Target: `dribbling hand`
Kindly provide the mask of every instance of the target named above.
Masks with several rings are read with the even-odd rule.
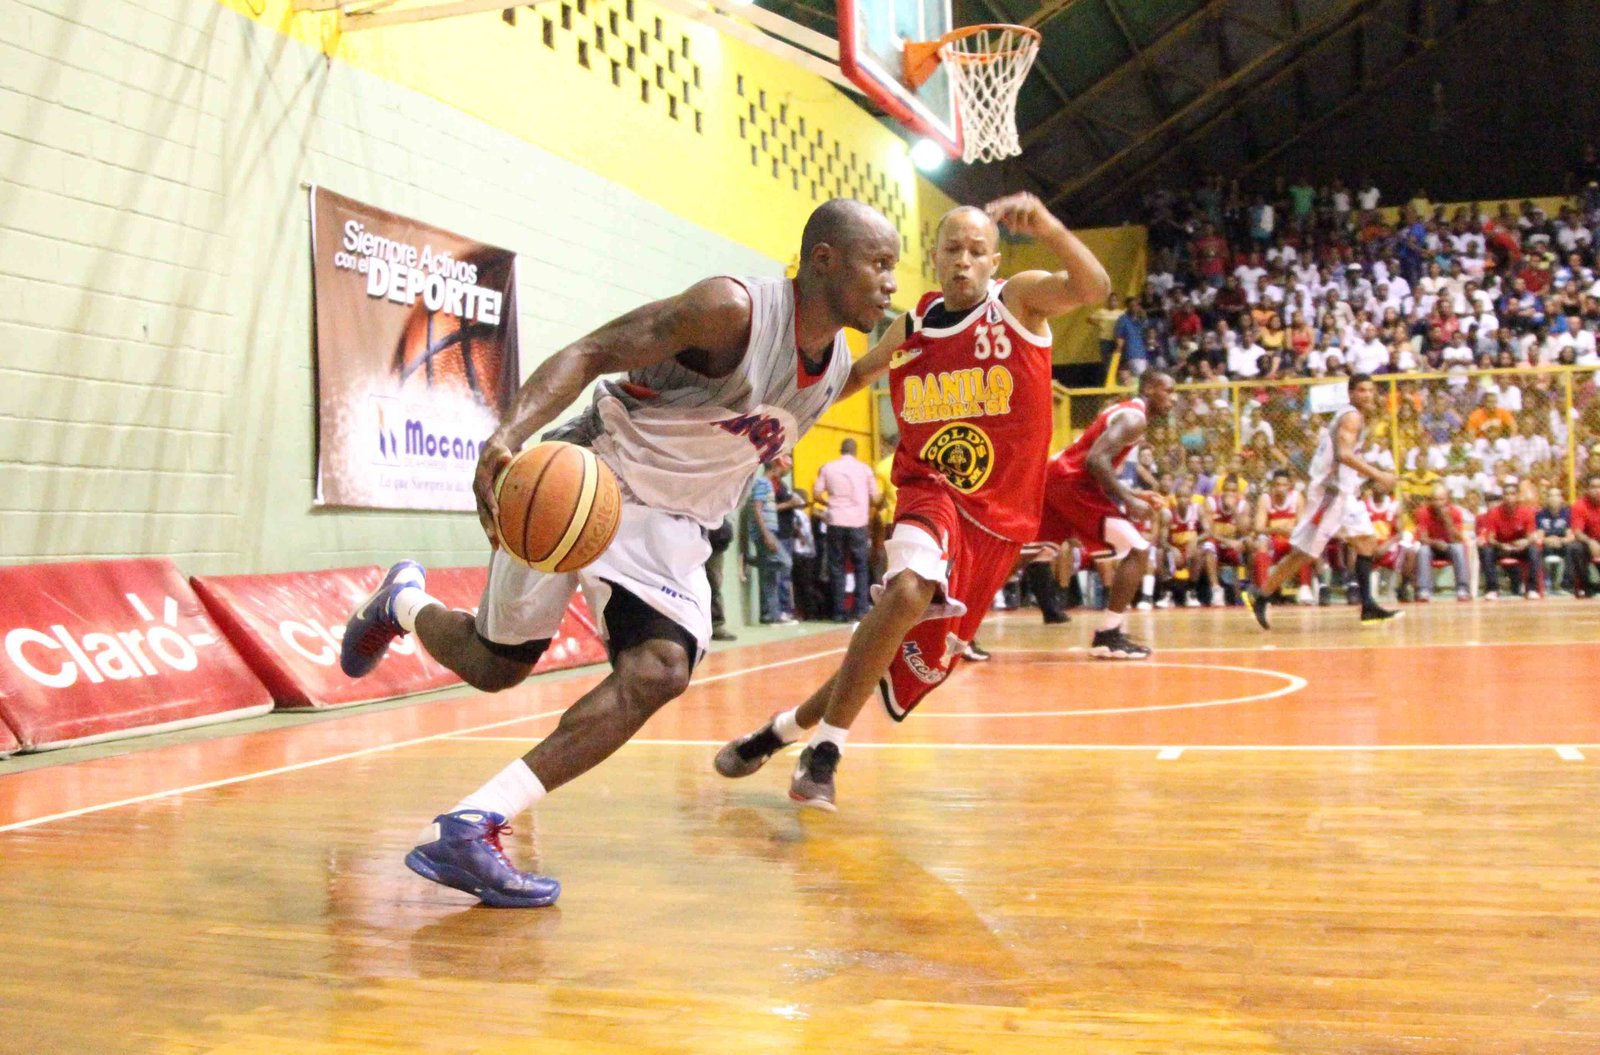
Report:
[[[473,486],[480,523],[493,549],[500,549],[501,542],[498,532],[498,504],[495,493],[496,485],[500,475],[513,458],[513,452],[497,437],[492,437],[482,445],[475,473]]]

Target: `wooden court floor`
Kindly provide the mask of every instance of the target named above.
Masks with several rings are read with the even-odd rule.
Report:
[[[1349,608],[1282,612],[1271,636],[1238,611],[1139,612],[1133,629],[1160,647],[1154,664],[1122,667],[1087,660],[1088,617],[1054,628],[1022,614],[994,618],[983,635],[995,661],[965,670],[900,727],[870,710],[845,753],[838,815],[800,813],[787,801],[784,760],[744,782],[723,781],[709,767],[715,745],[806,693],[838,661],[843,630],[713,654],[688,693],[607,764],[554,796],[507,841],[513,856],[560,876],[566,892],[555,909],[497,912],[411,876],[400,859],[424,823],[551,728],[560,709],[598,675],[536,681],[499,697],[470,696],[20,772],[0,775],[0,1053],[842,1053],[1586,1053],[1600,1050],[1600,601],[1413,606],[1399,625],[1361,629]]]

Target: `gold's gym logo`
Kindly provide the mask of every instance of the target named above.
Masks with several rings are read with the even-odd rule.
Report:
[[[919,456],[923,461],[936,467],[954,487],[963,493],[971,494],[980,488],[989,477],[993,464],[993,445],[987,434],[975,426],[964,423],[954,423],[941,429],[931,437],[922,449]]]

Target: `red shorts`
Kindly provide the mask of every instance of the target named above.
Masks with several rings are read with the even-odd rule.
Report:
[[[1038,540],[1059,544],[1072,538],[1093,552],[1105,552],[1113,549],[1105,534],[1105,522],[1109,519],[1127,519],[1127,513],[1106,495],[1099,483],[1086,473],[1051,475],[1046,484],[1043,511]]]
[[[1275,563],[1285,558],[1294,550],[1289,537],[1281,535],[1267,535],[1271,560]]]
[[[1244,561],[1243,549],[1232,543],[1218,540],[1216,544],[1219,565],[1242,565]]]
[[[1401,553],[1400,547],[1398,545],[1375,557],[1374,567],[1396,571]]]
[[[949,577],[943,596],[964,603],[967,612],[958,616],[935,616],[918,623],[906,636],[879,688],[890,717],[900,721],[930,692],[948,677],[959,659],[947,653],[971,641],[1018,560],[1022,544],[993,535],[958,513],[948,489],[941,485],[911,483],[897,490],[895,527],[909,523],[940,542]]]

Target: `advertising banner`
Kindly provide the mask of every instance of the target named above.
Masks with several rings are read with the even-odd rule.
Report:
[[[363,679],[349,679],[338,665],[340,643],[349,613],[380,583],[384,569],[367,566],[292,573],[194,578],[194,589],[254,672],[269,689],[280,710],[316,709],[390,699],[459,684],[459,678],[432,659],[412,634],[395,641],[378,667]],[[539,672],[604,661],[605,651],[581,598],[575,598],[557,637],[536,668]],[[427,591],[450,607],[475,612],[486,581],[485,567],[431,569],[427,576]]]
[[[268,711],[272,704],[264,687],[242,662],[173,564],[162,559],[29,565],[0,568],[0,596],[7,598],[0,619],[0,717],[25,748],[56,747],[129,734],[239,718]]]
[[[493,431],[519,384],[515,254],[381,210],[316,187],[311,193],[319,434],[316,501],[320,504],[367,508],[469,511],[475,507],[470,487],[480,443]]]

